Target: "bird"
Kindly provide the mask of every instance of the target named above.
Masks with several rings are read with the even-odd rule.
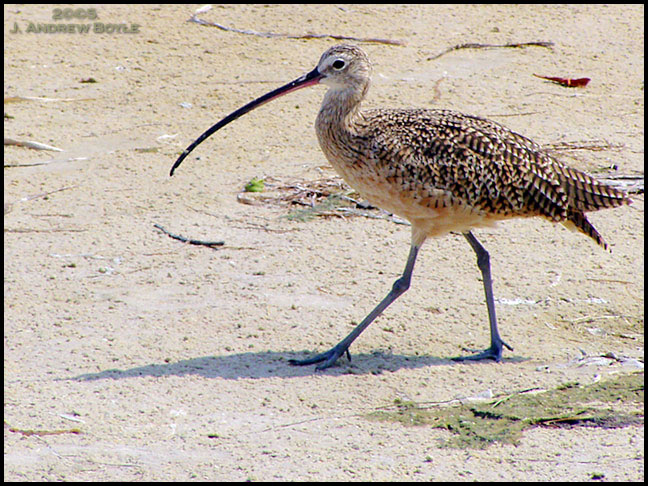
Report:
[[[342,43],[326,50],[313,70],[239,108],[211,127],[183,151],[171,168],[171,176],[190,152],[211,135],[239,117],[262,105],[296,90],[320,84],[328,87],[315,122],[315,130],[321,149],[331,165],[350,186],[375,206],[404,218],[411,223],[411,245],[404,270],[383,299],[347,336],[329,350],[304,359],[291,359],[289,364],[301,366],[315,364],[318,371],[330,367],[345,354],[351,360],[349,348],[358,336],[391,304],[409,289],[417,256],[425,240],[453,232],[462,234],[475,252],[482,277],[490,328],[490,346],[482,352],[451,358],[457,361],[501,361],[504,348],[514,351],[501,337],[498,329],[493,291],[489,254],[471,230],[493,226],[499,221],[515,218],[540,217],[583,233],[604,249],[609,251],[609,246],[587,218],[586,212],[621,206],[632,202],[625,193],[559,161],[530,139],[490,120],[446,109],[360,109],[370,87],[372,65],[366,53],[358,46]]]

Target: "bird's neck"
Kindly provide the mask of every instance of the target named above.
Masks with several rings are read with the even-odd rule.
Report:
[[[348,182],[354,178],[348,171],[350,167],[355,167],[358,161],[357,153],[352,149],[358,146],[358,139],[365,135],[366,125],[363,115],[360,110],[361,103],[363,96],[356,92],[330,89],[326,94],[315,123],[316,132],[321,149],[333,167]]]
[[[363,89],[354,89],[350,88],[344,89],[329,89],[325,94],[317,120],[317,125],[327,125],[329,129],[346,130],[352,129],[353,125],[361,117],[360,112],[361,103],[365,96],[368,86]]]

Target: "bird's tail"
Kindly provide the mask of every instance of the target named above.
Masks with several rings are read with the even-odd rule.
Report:
[[[570,229],[580,231],[593,239],[599,245],[606,250],[612,252],[607,243],[586,217],[585,212],[618,207],[632,202],[623,191],[599,181],[587,174],[576,169],[554,162],[554,169],[559,181],[567,196],[567,218],[562,223]]]
[[[554,169],[560,182],[566,192],[569,207],[576,213],[580,213],[607,208],[612,208],[631,203],[631,201],[623,191],[598,181],[591,176],[578,170],[556,163]],[[581,218],[587,223],[587,219],[581,213]]]
[[[590,237],[599,245],[608,252],[612,252],[608,244],[587,218],[584,212],[570,211],[566,220],[562,221],[562,224],[570,230],[579,231]]]

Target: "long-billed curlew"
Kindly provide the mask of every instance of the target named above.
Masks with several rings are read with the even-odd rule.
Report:
[[[378,109],[361,111],[360,106],[369,89],[371,64],[364,51],[353,45],[338,45],[327,50],[312,71],[238,109],[207,130],[182,153],[171,169],[171,175],[193,149],[213,133],[247,112],[289,92],[322,83],[328,86],[315,126],[321,148],[331,164],[347,183],[373,204],[403,217],[411,222],[411,247],[404,271],[387,295],[349,335],[328,351],[303,360],[290,360],[293,365],[319,364],[316,369],[327,368],[346,352],[350,360],[349,346],[386,308],[408,289],[419,249],[427,238],[441,236],[451,231],[461,232],[476,253],[478,266],[482,274],[490,325],[491,346],[482,353],[453,359],[462,360],[501,359],[503,346],[513,349],[502,340],[498,332],[492,286],[489,254],[469,230],[492,225],[497,221],[518,217],[540,216],[581,231],[607,250],[609,246],[588,220],[585,212],[620,206],[631,202],[623,192],[598,182],[587,174],[564,165],[551,157],[535,142],[492,121],[447,110],[425,109]]]

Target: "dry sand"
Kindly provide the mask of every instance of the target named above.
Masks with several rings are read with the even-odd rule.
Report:
[[[518,445],[495,445],[484,450],[439,448],[448,431],[369,421],[364,415],[397,399],[437,402],[491,392],[496,395],[532,387],[550,388],[570,380],[585,383],[632,370],[631,361],[577,359],[609,353],[643,361],[644,279],[644,197],[636,195],[633,206],[591,214],[591,220],[614,248],[608,255],[585,237],[539,219],[512,221],[475,233],[490,252],[502,335],[514,348],[501,363],[459,364],[447,359],[488,343],[487,316],[475,255],[460,235],[429,241],[420,254],[410,291],[385,312],[352,346],[353,360],[323,372],[289,366],[287,359],[334,345],[383,297],[402,270],[409,249],[409,229],[384,220],[321,218],[305,223],[285,220],[286,209],[239,204],[236,195],[253,176],[311,180],[334,175],[319,149],[312,126],[325,88],[302,90],[247,115],[202,145],[170,179],[167,172],[181,151],[215,121],[246,102],[310,70],[333,39],[267,38],[228,32],[186,21],[197,6],[100,6],[97,19],[56,20],[54,6],[5,6],[4,96],[56,98],[5,104],[5,137],[46,143],[64,149],[63,153],[4,147],[5,480],[589,480],[597,472],[607,480],[643,481],[644,427],[529,430]],[[376,67],[367,107],[443,107],[491,118],[544,144],[567,142],[612,144],[606,150],[565,152],[562,159],[586,171],[617,165],[619,174],[636,174],[644,171],[644,6],[270,6],[217,6],[202,18],[242,29],[297,34],[309,32],[401,40],[405,46],[361,42]],[[123,24],[136,33],[29,33],[30,24]],[[429,60],[448,47],[469,42],[496,43],[554,41],[554,48],[460,50]],[[226,241],[219,250],[180,244],[154,229],[155,222],[187,237]],[[593,79],[586,89],[567,89],[531,76],[537,74]],[[8,429],[62,431],[78,428],[81,434],[27,435]]]

